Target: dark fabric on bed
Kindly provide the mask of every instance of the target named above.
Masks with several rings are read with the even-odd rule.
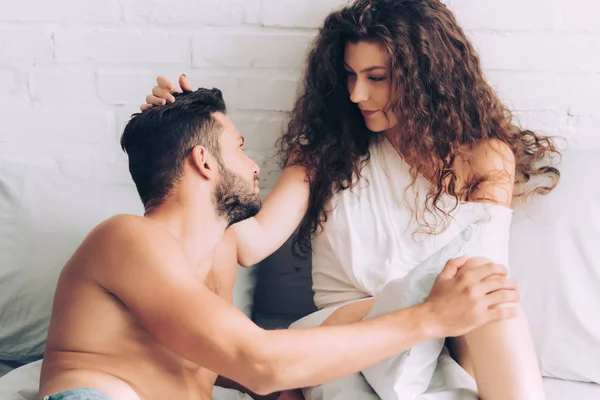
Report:
[[[312,260],[310,256],[304,259],[293,255],[291,241],[287,241],[280,249],[255,267],[256,281],[253,310],[253,320],[260,326],[266,329],[275,329],[286,328],[293,322],[317,310],[316,309],[313,298],[311,270]]]

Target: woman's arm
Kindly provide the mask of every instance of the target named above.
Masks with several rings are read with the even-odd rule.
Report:
[[[227,231],[232,231],[236,238],[238,259],[238,263],[243,266],[248,267],[258,263],[281,247],[299,225],[306,212],[308,205],[310,190],[305,167],[298,165],[288,165],[284,170],[279,180],[265,201],[261,210],[255,217],[245,220],[230,227]]]
[[[235,240],[237,244],[237,255],[239,264],[246,267],[254,265],[270,255],[283,245],[299,225],[307,210],[310,192],[308,180],[306,178],[306,169],[302,166],[289,163],[284,169],[278,182],[265,201],[261,210],[256,217],[248,219],[234,225],[227,230],[226,234],[229,240]],[[154,106],[159,106],[174,102],[176,98],[171,94],[178,91],[169,79],[162,75],[157,78],[157,84],[146,98],[146,102],[139,108],[144,111]],[[182,74],[179,79],[181,90],[188,91],[193,89],[186,76]]]

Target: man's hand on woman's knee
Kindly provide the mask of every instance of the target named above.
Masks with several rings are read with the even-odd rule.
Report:
[[[433,320],[432,324],[438,331],[435,336],[457,337],[469,332],[491,321],[514,318],[519,314],[515,306],[520,300],[516,282],[508,277],[508,271],[506,267],[482,258],[470,258],[462,257],[448,262],[442,272],[437,279],[425,304],[428,309]]]

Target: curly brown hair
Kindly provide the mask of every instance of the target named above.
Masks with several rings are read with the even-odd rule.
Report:
[[[551,184],[533,186],[514,195],[522,195],[533,192],[546,194],[556,186],[560,175],[557,169],[542,162],[549,154],[560,154],[550,138],[514,125],[511,113],[501,102],[483,75],[479,58],[451,11],[438,0],[357,0],[353,4],[332,13],[327,17],[313,44],[308,58],[302,91],[293,109],[287,131],[279,141],[282,164],[298,164],[306,167],[310,188],[309,207],[294,238],[294,248],[306,253],[311,250],[311,238],[327,219],[327,205],[335,193],[350,188],[361,175],[361,169],[369,159],[369,145],[382,136],[369,131],[358,108],[349,98],[344,61],[345,46],[347,42],[372,41],[380,44],[388,54],[392,93],[399,94],[390,100],[391,109],[402,123],[402,130],[390,139],[409,166],[413,181],[426,170],[432,186],[425,200],[425,211],[447,214],[440,203],[443,194],[449,194],[458,204],[489,177],[475,176],[459,190],[454,164],[457,157],[488,139],[497,139],[509,147],[514,154],[516,166],[515,183],[527,183],[533,177],[551,177]]]

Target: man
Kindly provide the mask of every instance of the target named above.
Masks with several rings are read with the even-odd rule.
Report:
[[[132,118],[125,129],[120,143],[128,155],[130,171],[146,210],[144,217],[120,215],[103,222],[91,232],[64,267],[58,283],[41,377],[39,399],[112,399],[119,400],[210,399],[217,375],[224,376],[259,394],[320,384],[361,370],[433,337],[457,336],[492,320],[514,316],[512,309],[493,308],[494,304],[515,301],[517,295],[511,282],[498,280],[496,290],[508,289],[501,301],[465,290],[464,282],[480,282],[491,275],[506,275],[506,268],[490,264],[480,268],[459,267],[465,260],[450,261],[425,304],[358,324],[292,331],[263,331],[230,304],[237,265],[235,252],[227,251],[232,244],[222,239],[227,226],[256,214],[259,209],[257,178],[259,167],[243,153],[244,139],[227,116],[225,104],[219,89],[201,89],[179,95],[176,103],[151,109]]]

